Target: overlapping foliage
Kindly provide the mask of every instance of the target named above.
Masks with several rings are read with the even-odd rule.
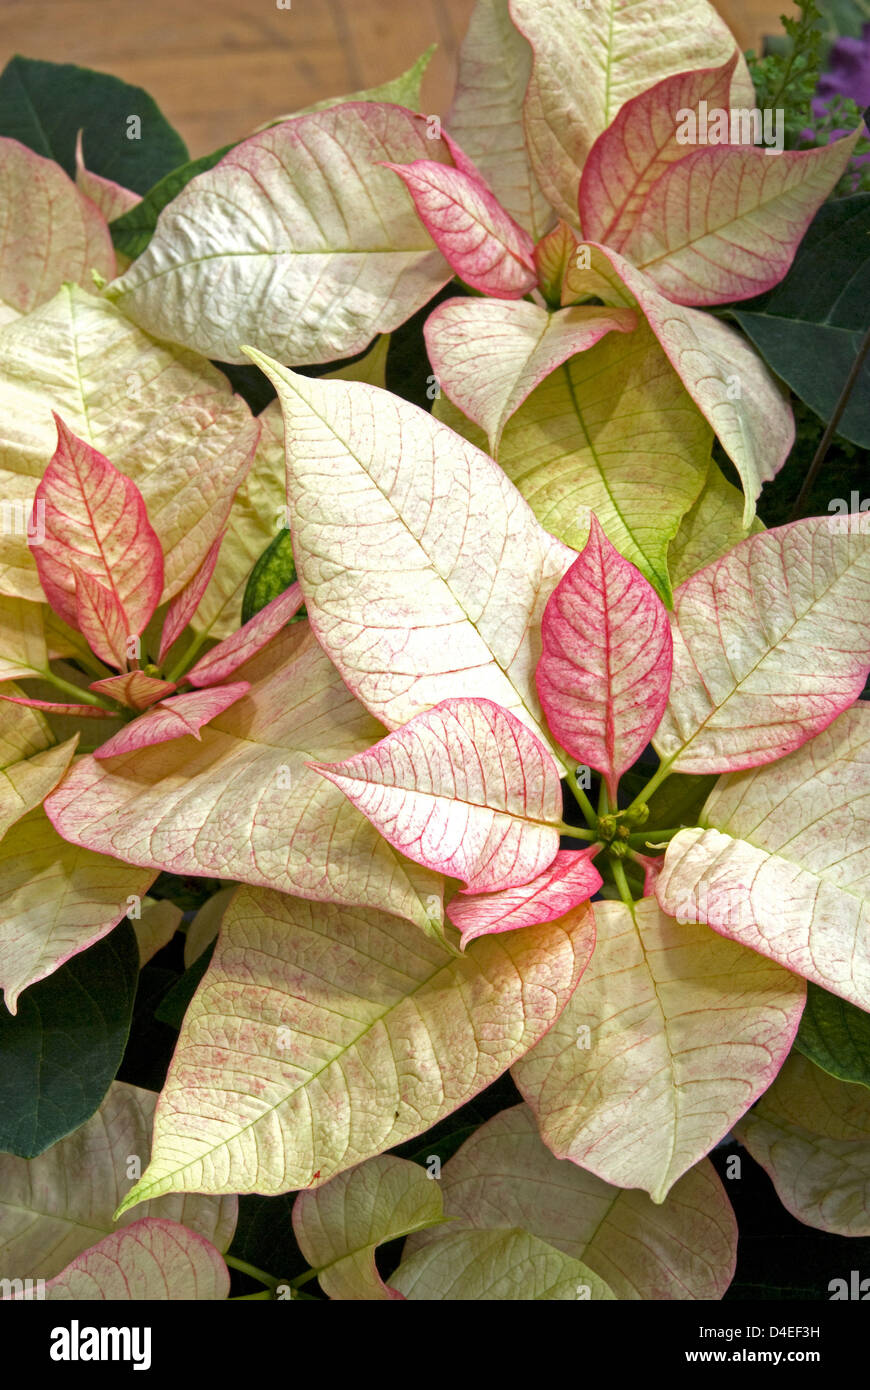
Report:
[[[765,530],[755,504],[788,457],[794,434],[789,392],[730,317],[758,344],[808,228],[864,225],[826,201],[848,167],[861,130],[812,149],[774,151],[732,139],[692,145],[678,135],[687,115],[753,106],[749,70],[707,0],[608,10],[601,0],[477,0],[446,122],[418,112],[421,65],[392,85],[281,119],[210,159],[151,169],[142,186],[85,128],[74,154],[10,122],[0,77],[0,173],[6,210],[0,257],[0,675],[0,979],[7,1013],[0,1030],[2,1277],[46,1279],[50,1298],[226,1298],[237,1195],[296,1193],[292,1230],[309,1272],[269,1289],[292,1297],[313,1273],[330,1299],[721,1299],[734,1275],[737,1223],[709,1154],[732,1130],[770,1174],[789,1212],[821,1230],[868,1236],[870,941],[870,707],[860,699],[870,667],[870,517],[862,501]],[[132,928],[142,965],[175,937],[189,884],[206,885],[186,932],[185,977],[160,1008],[178,1038],[159,1097],[116,1076],[130,1021]],[[75,1027],[79,971],[101,951],[106,1000],[85,1021],[106,1034],[58,1117],[64,1069],[55,1034]],[[502,1109],[449,1157],[394,1154],[510,1073],[524,1103]],[[430,412],[402,391],[399,338],[424,313]],[[376,1250],[407,1236],[401,1260],[384,1278]],[[15,78],[40,92],[44,66],[17,63]]]

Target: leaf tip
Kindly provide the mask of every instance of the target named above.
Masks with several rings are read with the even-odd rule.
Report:
[[[123,1199],[113,1214],[113,1221],[117,1221],[129,1210],[143,1201],[147,1199],[144,1191],[139,1190],[143,1188],[144,1177],[138,1181],[130,1190]]]

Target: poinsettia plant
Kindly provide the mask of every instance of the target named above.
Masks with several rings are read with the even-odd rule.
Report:
[[[793,401],[827,419],[847,452],[870,444],[856,388],[864,323],[837,276],[866,274],[867,194],[829,200],[853,160],[861,128],[809,150],[770,144],[743,56],[706,0],[613,10],[596,0],[477,0],[446,120],[419,111],[423,62],[395,82],[291,116],[194,162],[143,95],[153,165],[132,164],[94,117],[125,99],[111,79],[58,68],[82,131],[6,114],[13,80],[38,115],[50,66],[16,59],[0,80],[0,174],[9,210],[0,263],[0,734],[6,754],[0,800],[0,1277],[42,1281],[46,1298],[225,1298],[243,1274],[275,1297],[352,1299],[720,1299],[734,1279],[737,1229],[728,1189],[752,1154],[796,1220],[837,1237],[870,1236],[869,706],[861,699],[870,666],[870,516],[859,491],[766,529],[763,488],[792,467]],[[259,1255],[239,1199],[292,1203],[292,1241]],[[150,1025],[171,1031],[171,1054],[143,1065],[132,1031],[161,974]],[[809,386],[806,359],[834,342],[844,372]],[[69,1038],[81,1053],[78,1085],[68,1087]],[[710,1155],[741,1143],[724,1176]],[[805,266],[829,260],[808,298]],[[407,1237],[387,1268],[377,1247]]]

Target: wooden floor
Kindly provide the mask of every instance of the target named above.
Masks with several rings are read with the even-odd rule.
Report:
[[[0,61],[17,54],[95,67],[147,88],[187,142],[193,155],[201,154],[244,135],[271,118],[322,99],[382,82],[406,69],[431,42],[439,45],[423,90],[427,110],[442,113],[450,100],[456,55],[474,0],[290,0],[290,8],[278,8],[277,0],[0,0]],[[717,5],[743,47],[758,46],[762,34],[779,31],[778,14],[794,8],[784,0],[718,0]]]

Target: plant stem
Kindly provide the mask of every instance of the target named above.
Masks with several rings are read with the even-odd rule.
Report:
[[[562,821],[558,821],[552,827],[558,830],[561,835],[586,841],[593,841],[595,837],[594,833],[590,830],[581,830]]]
[[[318,1269],[310,1269],[303,1274],[288,1282],[291,1288],[299,1288],[306,1283],[317,1277]]]
[[[178,681],[185,672],[200,649],[209,636],[209,629],[204,629],[195,636],[171,671],[165,674],[165,679],[174,682]]]
[[[84,703],[105,709],[110,715],[118,713],[114,708],[99,696],[64,679],[49,669],[40,672],[40,676],[59,690],[69,695],[75,696],[77,702]]]
[[[654,774],[633,800],[627,809],[632,809],[636,806],[648,802],[652,794],[664,781],[670,775],[672,763],[675,756],[662,761]]]
[[[272,1291],[266,1288],[265,1290],[252,1294],[241,1296],[235,1296],[226,1301],[260,1301],[272,1299]]]
[[[827,425],[806,475],[790,516],[790,521],[795,521],[802,516],[804,505],[817,477],[827,453],[829,446],[857,380],[859,374],[870,349],[870,328],[868,328],[849,373],[830,419]]]
[[[598,817],[609,813],[609,801],[606,781],[602,775],[600,783],[598,803]]]
[[[224,1260],[229,1267],[247,1275],[261,1283],[267,1286],[267,1290],[274,1291],[283,1280],[277,1279],[256,1267],[235,1257],[225,1255]],[[248,1297],[263,1297],[263,1294],[247,1296]],[[265,1296],[269,1296],[268,1292]]]
[[[577,780],[576,773],[568,772],[565,777],[570,789],[589,827],[593,830],[597,823],[597,818],[591,802]]]
[[[621,860],[614,858],[609,862],[614,881],[619,891],[621,900],[628,908],[634,920],[635,918],[635,902]]]
[[[98,661],[88,649],[80,649],[77,646],[73,658],[86,671],[99,679],[104,679],[112,674],[111,670]]]
[[[628,842],[632,847],[643,848],[644,844],[654,847],[655,842],[666,843],[681,830],[687,827],[677,827],[668,829],[645,832],[637,832],[629,835]]]

